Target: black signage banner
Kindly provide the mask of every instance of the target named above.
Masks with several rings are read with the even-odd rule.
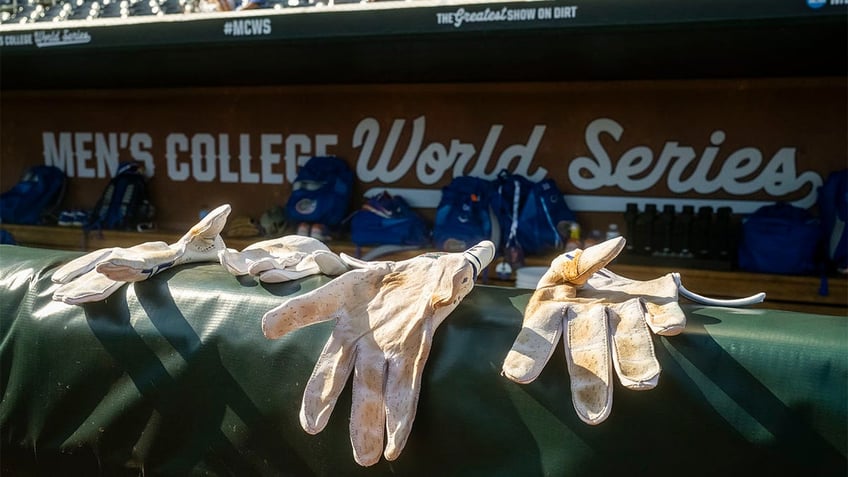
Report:
[[[113,48],[202,45],[226,42],[305,40],[319,38],[356,38],[486,31],[537,30],[597,27],[626,27],[782,19],[815,19],[823,17],[845,18],[848,3],[832,0],[758,0],[752,1],[720,0],[684,2],[669,0],[646,0],[623,2],[618,0],[554,1],[475,3],[388,2],[364,5],[350,4],[324,8],[311,7],[255,10],[229,14],[171,14],[164,21],[156,17],[137,17],[124,20],[103,19],[94,21],[5,25],[0,28],[0,46],[4,54],[61,48]]]

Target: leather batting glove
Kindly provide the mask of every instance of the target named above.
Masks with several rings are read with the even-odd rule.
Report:
[[[300,422],[306,432],[314,435],[325,428],[339,395],[353,372],[352,406],[350,420],[350,437],[355,461],[364,467],[378,462],[382,452],[387,460],[395,460],[404,448],[415,417],[423,370],[430,351],[435,330],[473,288],[478,273],[490,263],[496,251],[493,242],[484,241],[464,252],[425,254],[403,261],[364,262],[342,254],[342,259],[355,268],[314,291],[290,299],[265,314],[262,320],[262,329],[265,336],[274,339],[314,323],[335,319],[335,326],[306,385],[300,412]]]
[[[598,425],[608,417],[612,408],[614,371],[623,387],[635,390],[649,390],[657,385],[661,368],[656,356],[651,333],[672,337],[682,332],[687,318],[678,303],[678,291],[695,301],[715,305],[744,305],[762,301],[764,294],[738,300],[711,300],[683,289],[678,273],[671,273],[650,281],[636,281],[619,276],[603,268],[620,253],[626,241],[619,237],[588,248],[561,255],[552,261],[551,266],[541,279],[525,310],[523,325],[502,366],[502,374],[517,383],[529,383],[537,378],[553,353],[555,345],[563,338],[568,371],[571,379],[572,402],[579,418],[588,424]]]
[[[251,275],[266,283],[279,283],[321,273],[333,276],[349,271],[347,265],[322,242],[314,238],[296,235],[290,235],[274,239],[262,241],[249,245],[240,252],[230,249],[219,252],[219,260],[226,270],[236,276]]]
[[[183,264],[218,260],[218,252],[226,248],[220,233],[232,208],[225,204],[213,210],[176,242],[170,245],[164,242],[147,242],[128,248],[115,247],[96,250],[80,257],[64,265],[54,272],[51,280],[62,285],[53,293],[53,299],[70,304],[78,304],[104,300],[127,282],[143,281],[161,271]]]

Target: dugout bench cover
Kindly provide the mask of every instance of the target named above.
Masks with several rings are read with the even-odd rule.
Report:
[[[361,468],[353,460],[349,439],[350,386],[343,392],[326,429],[313,437],[302,430],[297,420],[303,389],[333,324],[315,324],[276,341],[263,337],[260,317],[288,296],[304,293],[332,280],[320,275],[274,286],[232,276],[216,263],[180,266],[121,289],[105,301],[77,307],[52,301],[52,272],[80,253],[3,245],[0,254],[0,475],[254,475],[403,476],[742,475],[845,475],[848,470],[848,322],[845,317],[685,305],[687,328],[680,336],[654,339],[663,371],[658,388],[640,393],[616,385],[612,415],[600,426],[588,426],[578,419],[571,404],[568,376],[560,346],[538,380],[523,386],[500,376],[500,367],[518,332],[530,290],[478,285],[438,330],[425,371],[416,418],[406,447],[398,460]]]

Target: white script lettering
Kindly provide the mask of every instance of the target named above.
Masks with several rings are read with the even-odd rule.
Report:
[[[602,135],[610,135],[616,142],[622,139],[624,128],[613,119],[601,118],[593,121],[586,127],[585,140],[591,155],[576,158],[569,164],[568,173],[570,181],[579,189],[588,191],[613,186],[627,192],[642,192],[656,185],[665,174],[669,190],[674,193],[694,191],[700,194],[710,194],[720,190],[733,195],[749,195],[762,190],[777,198],[808,187],[807,195],[793,203],[800,207],[811,207],[815,202],[818,188],[822,183],[821,176],[813,171],[805,171],[799,175],[796,168],[796,148],[784,147],[778,150],[762,169],[763,155],[759,148],[745,147],[731,152],[721,165],[718,174],[713,177],[708,176],[726,136],[723,131],[714,131],[710,137],[710,145],[706,148],[688,177],[684,175],[698,155],[693,148],[672,141],[666,142],[659,156],[654,161],[654,153],[648,146],[640,145],[626,150],[614,164],[600,140]]]
[[[472,144],[462,142],[458,139],[451,139],[449,147],[435,141],[423,147],[427,121],[423,115],[413,121],[409,142],[403,155],[396,165],[392,166],[391,161],[395,156],[395,150],[406,123],[404,119],[394,119],[379,156],[372,164],[372,159],[380,134],[380,126],[375,118],[364,118],[356,127],[353,137],[353,147],[361,150],[356,165],[357,178],[364,182],[380,181],[387,184],[393,183],[406,176],[415,164],[417,179],[423,184],[429,185],[439,182],[447,171],[453,169],[452,176],[470,175],[493,180],[501,170],[508,169],[517,174],[523,175],[536,182],[547,176],[547,170],[540,167],[530,173],[530,167],[545,130],[545,125],[535,125],[526,144],[514,144],[504,148],[493,167],[488,166],[503,127],[502,125],[492,125],[474,164],[469,170],[469,166],[477,150]]]

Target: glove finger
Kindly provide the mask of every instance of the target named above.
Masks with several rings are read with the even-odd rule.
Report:
[[[568,307],[566,311],[565,354],[571,381],[572,402],[579,418],[590,425],[596,425],[604,421],[609,415],[612,405],[612,376],[610,346],[610,333],[606,308],[600,305],[595,304],[578,307]]]
[[[53,300],[62,302],[73,305],[91,302],[101,301],[107,298],[119,288],[124,285],[124,282],[115,281],[93,270],[67,283],[63,284],[56,289],[53,294]]]
[[[421,388],[421,381],[423,370],[430,352],[432,340],[432,330],[427,330],[419,348],[415,354],[407,359],[393,360],[389,362],[388,374],[386,388],[386,417],[387,443],[384,455],[387,460],[396,460],[404,448],[410,434],[415,417]]]
[[[353,270],[314,290],[302,295],[288,299],[277,307],[267,312],[262,319],[262,328],[264,335],[268,338],[275,339],[301,327],[335,318],[344,319],[349,319],[350,315],[344,310],[356,307],[363,307],[376,293],[383,275],[367,270]]]
[[[663,336],[674,336],[679,334],[684,330],[686,323],[686,315],[680,307],[676,300],[670,300],[665,303],[647,302],[645,304],[648,310],[647,322],[651,329],[654,333]]]
[[[636,283],[636,281],[616,274],[606,268],[602,268],[591,275],[591,276],[587,282],[589,288],[600,289],[618,288]]]
[[[338,255],[328,250],[324,251],[321,250],[313,252],[313,257],[320,270],[320,272],[326,275],[333,276],[340,275],[348,271],[348,267],[341,259]]]
[[[588,283],[580,292],[581,297],[602,299],[619,303],[624,303],[634,298],[640,298],[646,310],[646,320],[652,331],[657,334],[669,336],[679,334],[685,328],[686,318],[678,303],[678,283],[675,279],[675,274],[669,274],[652,280],[644,281],[631,280],[617,275],[608,270],[604,269],[592,276]]]
[[[298,252],[291,252],[284,255],[278,256],[267,255],[263,257],[256,255],[256,258],[249,260],[248,267],[248,273],[251,275],[259,275],[260,273],[275,269],[297,269],[299,264],[308,259],[309,255]]]
[[[175,258],[173,263],[159,270],[172,266],[198,262],[219,261],[218,253],[227,248],[220,233],[226,224],[227,217],[231,210],[229,205],[225,204],[208,213],[202,220],[195,225],[183,236],[171,246],[175,251]]]
[[[502,374],[513,381],[524,384],[534,381],[538,377],[553,353],[555,345],[559,342],[563,329],[563,321],[565,317],[565,307],[562,302],[552,301],[542,301],[538,299],[542,291],[536,291],[528,304],[521,329],[511,349],[508,353],[502,366]]]
[[[644,295],[642,299],[647,310],[647,322],[653,332],[659,335],[672,336],[679,334],[684,330],[686,323],[686,317],[678,302],[678,285],[673,273],[664,276],[649,282],[651,291]]]
[[[115,248],[109,256],[96,265],[95,270],[113,280],[125,282],[132,282],[145,280],[160,271],[172,267],[179,255],[178,251],[164,242],[147,242],[125,249]]]
[[[79,257],[69,262],[56,270],[51,278],[54,283],[66,283],[94,269],[97,264],[110,255],[115,248],[106,248],[94,251]]]
[[[630,389],[643,390],[654,388],[657,384],[661,368],[656,356],[653,341],[645,319],[646,315],[646,310],[639,299],[631,299],[622,304],[616,305],[609,309],[610,331],[613,338],[612,357],[616,372],[622,385]]]
[[[617,237],[587,248],[585,251],[579,249],[560,255],[554,259],[546,272],[541,278],[537,288],[565,284],[579,286],[584,284],[592,277],[594,273],[603,268],[619,254],[625,245],[623,237]]]
[[[216,208],[211,211],[188,231],[179,241],[185,243],[189,242],[195,239],[210,241],[218,237],[226,224],[227,218],[231,211],[231,206],[227,203]]]
[[[496,253],[496,246],[492,241],[484,240],[463,252],[462,255],[472,266],[474,279],[491,263]]]
[[[339,255],[342,262],[352,269],[365,269],[376,268],[382,266],[386,266],[394,262],[384,261],[366,261],[355,258],[348,255],[344,253],[340,253]]]
[[[345,385],[351,373],[355,354],[354,343],[340,334],[338,325],[334,330],[324,347],[305,387],[300,414],[301,427],[310,434],[316,434],[324,429],[334,408],[338,397]]]
[[[235,276],[242,276],[248,274],[249,261],[253,259],[252,255],[265,254],[267,253],[263,251],[260,251],[256,254],[249,252],[239,252],[233,249],[227,249],[219,252],[218,257],[220,263],[228,272]]]
[[[622,237],[617,237],[589,247],[576,255],[574,261],[576,265],[569,270],[569,274],[564,276],[569,283],[580,285],[584,284],[593,274],[604,267],[610,262],[617,257],[625,245],[625,239]]]
[[[312,237],[295,235],[288,235],[279,238],[258,242],[249,246],[243,250],[246,251],[259,248],[264,249],[273,255],[282,254],[293,252],[311,253],[320,250],[329,252],[329,248],[321,241]]]
[[[268,283],[280,283],[299,279],[308,276],[318,274],[320,271],[317,266],[313,264],[313,266],[308,268],[294,269],[272,269],[258,274],[258,278],[261,282]]]
[[[355,461],[363,466],[369,466],[378,462],[382,453],[386,421],[386,412],[384,390],[384,386],[386,374],[386,360],[383,354],[374,342],[366,343],[371,337],[364,337],[357,347],[357,356],[355,361],[352,394],[351,416],[349,428],[352,448]]]

